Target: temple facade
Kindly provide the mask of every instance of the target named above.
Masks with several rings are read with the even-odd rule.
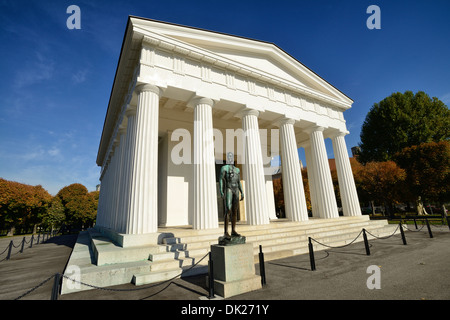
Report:
[[[312,218],[338,218],[338,209],[330,172],[324,139],[328,138],[332,140],[344,216],[357,216],[361,213],[345,140],[347,131],[343,113],[352,106],[352,100],[287,53],[274,44],[236,36],[130,16],[127,25],[104,125],[96,163],[101,167],[101,186],[96,226],[112,234],[132,236],[143,241],[157,241],[158,228],[166,226],[189,226],[193,229],[217,229],[222,218],[223,204],[218,187],[218,171],[226,158],[227,151],[235,154],[235,165],[240,169],[245,198],[240,205],[240,220],[252,225],[269,224],[271,219],[276,219],[272,180],[271,160],[278,155],[281,159],[285,209],[287,220],[304,221],[309,220],[297,148],[304,147],[312,207]]]

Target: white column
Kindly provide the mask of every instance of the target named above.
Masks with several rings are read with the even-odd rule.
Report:
[[[242,122],[244,134],[244,155],[243,172],[245,183],[245,198],[247,222],[251,225],[257,225],[270,224],[267,201],[267,194],[265,184],[264,172],[258,121],[259,112],[251,109],[244,109],[242,113]]]
[[[214,101],[208,98],[196,98],[189,103],[194,109],[194,195],[193,229],[205,229],[218,228],[217,190],[216,189],[215,166],[214,147],[212,117],[212,108]]]
[[[310,195],[311,207],[313,217],[320,217],[317,202],[316,189],[316,185],[315,183],[316,179],[314,176],[315,171],[314,167],[314,163],[312,162],[311,151],[311,146],[309,142],[305,145],[304,146],[306,163],[307,167],[308,182]]]
[[[361,211],[354,179],[344,136],[349,132],[338,132],[332,139],[338,177],[339,187],[344,216],[357,216],[361,215]]]
[[[299,160],[297,146],[294,129],[295,120],[286,118],[281,120],[280,125],[281,160],[282,166],[282,175],[284,199],[285,204],[286,216],[289,220],[296,221],[303,221],[308,220],[308,216],[304,189],[301,170]]]
[[[317,204],[320,217],[325,218],[336,218],[339,216],[337,206],[331,175],[327,154],[323,134],[324,127],[315,127],[306,131],[310,134],[311,152],[311,160],[314,164],[313,167],[314,173]]]
[[[123,184],[122,179],[123,166],[123,162],[125,150],[125,140],[126,128],[120,127],[117,133],[118,139],[117,137],[116,156],[117,157],[116,162],[114,183],[115,187],[112,201],[113,205],[113,211],[114,215],[112,223],[112,229],[116,231],[120,230],[120,224],[122,212],[119,205],[122,197]]]
[[[119,213],[120,218],[117,230],[120,233],[127,233],[127,228],[129,216],[129,209],[131,200],[130,196],[131,190],[133,160],[133,158],[136,130],[136,107],[128,105],[125,114],[127,121],[126,135],[124,141],[124,152],[121,179],[121,196],[119,199]]]
[[[126,196],[128,197],[128,214],[126,224],[125,233],[130,234],[140,234],[153,233],[157,232],[157,222],[158,210],[157,206],[158,184],[157,174],[158,164],[158,135],[159,103],[160,89],[153,85],[145,84],[137,87],[138,99],[135,117],[128,117],[127,134],[127,139],[129,155],[129,192]]]

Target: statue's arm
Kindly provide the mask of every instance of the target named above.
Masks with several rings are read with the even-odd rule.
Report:
[[[241,202],[244,198],[244,195],[241,183],[240,174],[240,170],[237,168],[236,167],[239,179],[238,180],[239,182],[238,187],[241,194],[241,200],[240,198]]]
[[[226,171],[224,170],[224,166],[223,166],[220,171],[219,184],[220,193],[222,198],[224,197],[224,191],[223,191],[225,175]]]

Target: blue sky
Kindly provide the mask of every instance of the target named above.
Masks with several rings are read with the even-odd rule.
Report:
[[[0,0],[0,177],[33,185],[39,184],[55,195],[62,187],[76,182],[84,184],[89,190],[94,190],[99,181],[99,169],[95,162],[103,124],[128,15],[133,15],[273,42],[354,100],[353,108],[344,113],[350,133],[346,138],[348,149],[358,144],[361,126],[371,106],[394,92],[416,91],[422,90],[450,105],[450,0],[413,1],[317,0],[300,1],[233,0],[221,1],[155,0],[137,1],[42,1]],[[381,8],[381,30],[370,30],[366,27],[367,7],[374,4]],[[81,30],[68,30],[66,8],[73,3],[81,8]],[[330,143],[327,138],[327,146],[332,156]]]

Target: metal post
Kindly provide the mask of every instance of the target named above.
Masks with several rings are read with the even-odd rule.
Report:
[[[449,229],[450,229],[450,217],[447,216],[446,218]]]
[[[9,260],[10,258],[13,244],[13,240],[11,240],[9,244],[8,252],[7,255],[6,260]]]
[[[60,278],[60,273],[56,273],[55,276],[52,291],[51,296],[51,300],[58,300],[59,291],[61,276]]]
[[[209,294],[208,299],[211,299],[215,297],[214,290],[214,277],[213,264],[212,255],[210,251],[209,254],[209,263],[208,261],[209,267]]]
[[[22,243],[20,251],[20,253],[23,253],[25,241],[25,237],[23,237]]]
[[[365,246],[366,254],[367,255],[369,256],[370,254],[370,250],[368,241],[366,233],[366,231],[363,227],[363,234],[364,242]]]
[[[414,220],[415,229],[417,230],[418,229],[417,225],[416,218],[412,219]]]
[[[430,238],[433,238],[433,236],[429,223],[428,218],[425,218],[428,230],[428,231]]]
[[[311,271],[315,271],[316,269],[314,255],[313,246],[311,241],[311,237],[308,237],[309,245],[308,243],[309,249],[310,263],[311,267]]]
[[[402,240],[404,245],[408,245],[407,244],[403,228],[401,223],[400,222],[399,226],[401,234]]]
[[[30,248],[32,248],[34,239],[34,236],[33,233],[31,239],[30,244]]]
[[[265,267],[264,262],[264,255],[262,249],[262,245],[259,245],[259,251],[260,249],[259,256],[259,262],[260,268],[261,282],[262,286],[266,285]]]

